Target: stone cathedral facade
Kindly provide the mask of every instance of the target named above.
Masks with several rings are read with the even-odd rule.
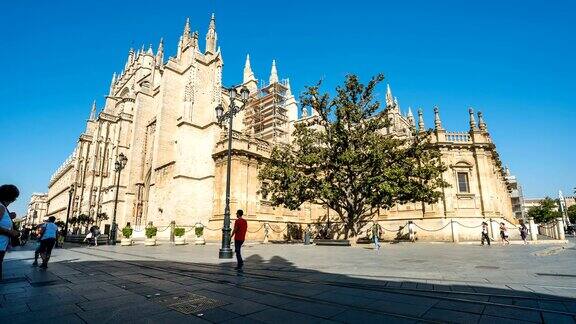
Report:
[[[192,32],[187,20],[174,57],[166,58],[162,39],[155,51],[151,49],[130,50],[123,72],[114,74],[104,106],[100,108],[93,104],[84,132],[79,135],[76,148],[48,182],[47,214],[65,220],[70,197],[70,216],[88,215],[94,219],[103,212],[109,217],[99,225],[104,228],[112,219],[119,175],[117,221],[121,229],[128,223],[139,230],[151,222],[161,230],[159,236],[169,237],[164,230],[173,220],[178,226],[190,227],[197,223],[206,225],[205,236],[207,240],[217,240],[221,234],[225,197],[227,132],[217,124],[214,108],[221,103],[227,109],[230,99],[222,83],[224,60],[218,44],[215,20],[213,15],[206,32],[204,50],[199,46],[199,32]],[[281,238],[288,222],[308,224],[331,214],[320,206],[305,204],[297,212],[271,206],[259,193],[260,184],[256,176],[275,143],[290,141],[294,123],[313,122],[317,116],[314,111],[299,110],[288,79],[280,80],[274,60],[268,80],[258,80],[252,70],[247,56],[243,74],[243,83],[250,91],[250,101],[246,108],[235,116],[233,130],[231,209],[243,208],[249,223],[248,239],[262,239],[267,232],[270,237]],[[432,225],[443,219],[512,218],[512,209],[504,171],[481,114],[476,117],[470,109],[469,131],[459,133],[447,132],[442,125],[439,112],[435,107],[435,141],[443,152],[443,162],[449,167],[443,178],[452,186],[443,190],[443,200],[433,205],[411,204],[398,206],[391,210],[382,210],[376,218],[384,224],[410,219],[427,221]],[[422,109],[415,118],[410,108],[405,116],[388,86],[386,97],[386,108],[393,123],[388,132],[409,134],[414,129],[425,129]],[[127,164],[120,174],[115,171],[114,165],[120,152],[127,156]]]

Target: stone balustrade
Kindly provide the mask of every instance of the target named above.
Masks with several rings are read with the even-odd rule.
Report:
[[[445,133],[446,141],[451,142],[461,142],[465,143],[470,142],[471,144],[471,136],[466,132],[449,132]]]
[[[53,173],[51,177],[49,182],[49,186],[53,184],[60,176],[67,171],[69,167],[73,165],[73,164],[76,160],[76,149],[59,167],[56,172]]]

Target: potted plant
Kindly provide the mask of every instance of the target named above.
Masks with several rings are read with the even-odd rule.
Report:
[[[185,236],[184,238],[185,233],[185,229],[180,227],[176,227],[174,230],[175,241],[175,245],[185,245],[186,243]]]
[[[127,226],[122,229],[122,233],[123,237],[121,240],[121,246],[129,246],[133,244],[133,242],[131,238],[133,233],[133,229],[129,226]]]
[[[204,245],[205,243],[205,241],[203,237],[203,233],[204,225],[203,225],[200,223],[196,223],[195,226],[195,233],[196,237],[194,245]]]
[[[156,237],[155,239],[158,229],[157,231],[157,227],[154,226],[150,226],[146,228],[145,233],[146,238],[145,243],[146,246],[152,246],[156,245]]]

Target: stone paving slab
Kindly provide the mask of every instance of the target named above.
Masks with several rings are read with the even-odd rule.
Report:
[[[191,246],[173,250],[167,245],[152,248],[108,246],[93,248],[55,249],[50,268],[46,271],[30,267],[32,249],[10,252],[5,267],[5,274],[9,281],[0,284],[0,319],[16,323],[263,323],[371,323],[375,322],[406,323],[422,322],[489,323],[540,322],[575,323],[576,305],[576,283],[569,277],[552,275],[556,273],[569,273],[576,265],[576,251],[565,251],[555,255],[537,258],[533,256],[534,248],[521,246],[481,249],[471,246],[446,246],[444,250],[432,245],[417,244],[385,247],[379,256],[369,250],[356,248],[332,249],[297,246],[253,246],[246,250],[246,270],[242,273],[233,272],[234,262],[217,260],[217,246]],[[158,300],[189,293],[218,301],[213,308],[186,314],[174,310]],[[498,269],[476,269],[473,264],[484,266],[494,264]],[[487,252],[497,259],[486,263]],[[532,262],[529,267],[525,266],[527,257]],[[552,273],[542,277],[536,273]]]

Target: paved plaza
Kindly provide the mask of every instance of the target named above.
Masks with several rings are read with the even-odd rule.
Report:
[[[155,247],[139,245],[129,247],[113,246],[84,247],[72,246],[54,251],[49,269],[45,271],[32,267],[33,246],[10,252],[5,261],[5,282],[0,284],[0,317],[4,323],[185,323],[338,323],[416,322],[501,323],[527,322],[574,323],[576,314],[576,251],[571,243],[567,245],[520,245],[483,247],[476,245],[434,244],[418,243],[384,244],[378,253],[367,246],[345,247],[328,247],[293,245],[247,245],[244,250],[245,268],[243,273],[235,272],[232,260],[218,260],[218,245],[194,246],[174,246],[164,243]]]

